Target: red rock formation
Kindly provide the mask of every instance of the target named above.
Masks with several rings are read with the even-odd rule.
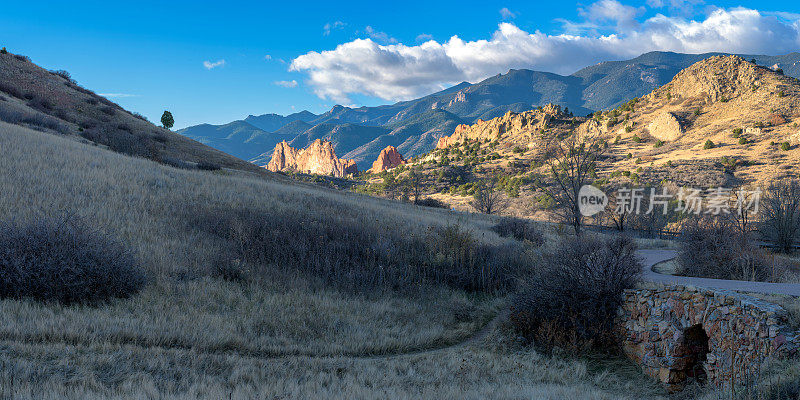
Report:
[[[349,174],[357,173],[358,170],[354,160],[350,159],[339,159],[336,155],[331,142],[318,139],[305,149],[295,149],[290,146],[284,141],[276,145],[272,158],[266,168],[271,171],[293,171],[313,174],[328,175],[336,177],[343,177]]]
[[[378,173],[385,170],[393,168],[406,163],[406,161],[394,146],[388,146],[382,150],[377,159],[373,164],[369,172]]]

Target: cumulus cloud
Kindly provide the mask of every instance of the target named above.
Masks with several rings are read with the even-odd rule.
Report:
[[[223,59],[222,59],[215,62],[207,61],[203,61],[203,65],[206,69],[211,70],[215,68],[224,66],[227,62]]]
[[[506,7],[504,7],[499,10],[499,12],[502,18],[506,20],[516,18],[516,14],[510,10]]]
[[[649,51],[671,51],[687,53],[719,52],[784,54],[796,50],[800,44],[800,18],[774,15],[747,8],[716,9],[697,20],[658,14],[610,34],[547,34],[539,31],[527,32],[510,23],[502,23],[489,39],[466,41],[455,35],[442,43],[432,40],[417,45],[381,44],[370,38],[353,40],[339,45],[333,50],[303,54],[293,60],[289,69],[307,74],[308,83],[319,97],[349,104],[349,94],[361,94],[394,101],[414,98],[445,88],[462,81],[476,82],[513,68],[527,68],[566,74],[601,61],[634,57]],[[586,18],[618,24],[638,15],[639,9],[618,8],[613,0],[603,0],[585,9]]]
[[[592,4],[588,7],[579,9],[579,14],[589,21],[602,23],[609,22],[615,23],[618,29],[630,28],[638,25],[636,18],[646,11],[644,7],[638,8],[624,5],[616,0],[601,0]]]
[[[275,81],[274,83],[275,85],[287,88],[293,88],[297,86],[298,84],[296,80],[286,81],[287,80],[283,80],[281,81]]]
[[[323,26],[323,34],[326,36],[330,35],[331,31],[343,29],[346,25],[344,22],[340,21],[336,21],[327,23]]]
[[[654,8],[667,8],[670,12],[679,14],[680,15],[689,16],[694,14],[696,8],[705,4],[704,0],[647,0],[646,2],[649,7]]]

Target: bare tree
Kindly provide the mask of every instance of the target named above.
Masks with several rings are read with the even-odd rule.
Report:
[[[538,189],[544,192],[556,201],[563,218],[571,224],[576,235],[580,235],[583,222],[583,216],[580,211],[579,194],[581,187],[591,183],[597,160],[604,150],[600,140],[597,136],[573,134],[561,141],[556,137],[551,138],[547,144],[545,157],[550,176],[544,179],[534,182]]]
[[[747,207],[751,202],[755,201],[756,192],[741,188],[732,192],[730,213],[724,215],[728,223],[734,227],[741,235],[748,236],[754,231],[754,213]]]
[[[615,207],[610,207],[597,214],[598,218],[595,220],[606,221],[615,229],[621,232],[625,231],[628,226],[631,214],[627,207],[619,210],[615,209]],[[617,196],[620,189],[627,189],[620,185],[607,185],[602,189],[609,195],[609,204],[615,205],[618,201]]]
[[[667,189],[660,186],[649,186],[642,189],[643,196],[639,200],[638,209],[629,216],[629,226],[642,232],[650,237],[656,237],[660,235],[669,223],[677,220],[676,215],[669,213],[670,203],[672,196]]]
[[[778,250],[787,253],[792,251],[795,241],[800,234],[800,184],[795,180],[786,179],[770,185],[761,202],[761,221],[759,229],[763,236],[777,245]]]
[[[494,214],[499,213],[508,208],[509,204],[508,199],[505,198],[497,187],[497,179],[494,177],[488,177],[478,182],[475,191],[471,205],[478,211],[487,214]]]

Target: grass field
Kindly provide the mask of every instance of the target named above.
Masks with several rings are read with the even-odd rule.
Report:
[[[181,170],[117,154],[70,139],[0,123],[0,167],[4,172],[0,177],[0,218],[24,222],[48,215],[68,213],[129,245],[145,269],[150,281],[140,294],[93,307],[8,299],[0,301],[0,398],[40,399],[57,398],[487,398],[653,398],[665,394],[654,382],[639,373],[637,367],[617,358],[575,359],[545,356],[515,344],[506,328],[483,329],[505,304],[504,292],[473,292],[434,282],[419,282],[407,288],[368,287],[364,290],[338,289],[303,271],[276,266],[257,270],[258,279],[225,281],[214,274],[214,264],[233,244],[222,236],[205,234],[189,225],[186,210],[201,206],[269,212],[336,212],[382,230],[398,230],[410,235],[423,233],[437,226],[458,225],[480,243],[504,246],[508,241],[489,229],[495,222],[488,217],[420,207],[227,170],[212,172]]]

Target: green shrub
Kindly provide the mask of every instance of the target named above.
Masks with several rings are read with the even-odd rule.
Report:
[[[44,218],[22,225],[6,221],[0,224],[0,298],[31,298],[42,301],[56,301],[66,304],[80,303],[85,304],[95,304],[114,298],[124,298],[135,294],[146,284],[146,278],[134,256],[123,244],[107,235],[91,229],[74,219],[61,217],[57,218]]]
[[[698,108],[694,110],[694,114],[695,116],[699,116],[701,114],[701,110]]]
[[[654,144],[654,148],[658,148],[663,146],[664,142],[661,140],[657,140]]]
[[[543,194],[536,197],[536,203],[539,209],[548,210],[554,208],[556,205],[555,199],[548,195]]]
[[[747,144],[748,142],[746,138],[742,137],[741,136],[738,140],[738,143],[741,145]]]
[[[632,138],[632,142],[633,141],[636,143],[641,143],[642,141],[642,140],[638,135],[634,135]]]
[[[712,149],[716,147],[714,143],[714,142],[709,139],[708,139],[704,144],[703,148],[707,150],[708,149]]]
[[[8,52],[6,48],[7,47],[3,47],[1,48],[0,49],[0,54],[8,54]]]
[[[633,131],[633,127],[631,126],[626,126],[625,128],[625,132],[628,133],[632,132]]]
[[[789,142],[784,142],[780,144],[780,149],[784,151],[787,151],[791,149],[791,146]]]
[[[525,150],[521,147],[519,146],[515,146],[512,151],[515,153],[520,154],[524,153]]]
[[[732,134],[734,138],[739,138],[742,133],[743,133],[743,129],[741,128],[735,128],[732,130]]]

